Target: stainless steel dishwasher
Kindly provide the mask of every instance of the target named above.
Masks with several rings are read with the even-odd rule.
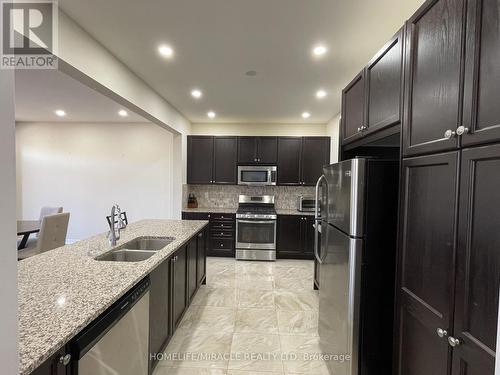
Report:
[[[148,276],[140,282],[96,319],[76,337],[71,344],[72,362],[71,370],[72,375],[147,375],[149,366],[149,295],[150,281]]]

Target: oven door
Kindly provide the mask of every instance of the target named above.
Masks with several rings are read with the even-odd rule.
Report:
[[[248,219],[236,219],[236,249],[251,249],[274,250],[276,249],[276,220]]]

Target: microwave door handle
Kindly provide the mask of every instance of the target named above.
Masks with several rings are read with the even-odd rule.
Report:
[[[318,251],[319,239],[319,228],[320,224],[319,211],[319,187],[320,189],[321,182],[323,179],[327,183],[326,177],[323,175],[321,176],[320,176],[316,184],[315,193],[315,220],[314,227],[315,225],[314,247],[314,253],[316,258],[321,265],[322,261]]]

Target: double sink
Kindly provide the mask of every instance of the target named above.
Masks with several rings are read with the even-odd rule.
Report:
[[[151,257],[158,251],[170,244],[175,239],[171,237],[139,237],[123,244],[116,248],[95,258],[95,260],[100,261],[129,262],[138,262],[143,261]]]

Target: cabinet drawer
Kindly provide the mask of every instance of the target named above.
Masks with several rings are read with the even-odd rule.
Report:
[[[234,246],[234,240],[232,239],[212,239],[210,243],[211,244],[210,248],[214,251],[221,250],[233,250]]]
[[[211,229],[214,230],[218,231],[219,230],[232,230],[234,229],[234,225],[232,221],[212,221],[210,225]]]
[[[211,214],[211,218],[212,220],[223,221],[232,221],[235,219],[235,215],[234,214],[222,213],[213,213]]]
[[[199,212],[182,212],[182,219],[185,220],[209,220],[210,216],[210,214],[209,213]]]
[[[212,229],[211,232],[211,238],[234,238],[234,232],[231,230],[224,230],[220,229],[218,230]]]

